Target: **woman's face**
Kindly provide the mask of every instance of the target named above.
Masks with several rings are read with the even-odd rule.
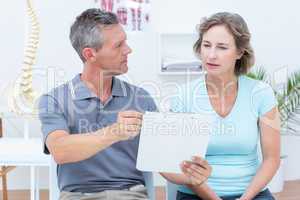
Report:
[[[212,27],[203,34],[203,40],[202,40],[200,56],[202,63],[208,74],[220,76],[227,75],[234,75],[234,71],[236,60],[243,56],[239,52],[236,46],[233,35],[230,33],[224,25],[217,25]]]

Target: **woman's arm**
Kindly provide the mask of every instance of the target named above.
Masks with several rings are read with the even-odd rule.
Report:
[[[181,170],[182,170],[183,174],[168,173],[160,173],[163,177],[172,182],[179,185],[188,185],[186,184],[193,185],[199,185],[203,183],[209,176],[211,173],[211,168],[207,161],[197,156],[193,156],[192,161],[183,161],[180,166]]]
[[[167,180],[175,184],[180,185],[186,185],[187,181],[188,183],[187,177],[183,174],[169,173],[161,172],[160,175],[164,177]]]
[[[279,166],[280,162],[280,121],[278,109],[275,106],[271,111],[267,112],[264,116],[260,118],[259,122],[261,135],[261,144],[263,159],[262,163],[256,174],[245,192],[239,200],[250,200],[254,198],[269,182],[275,174]]]
[[[211,188],[205,183],[203,183],[197,186],[197,185],[188,184],[187,181],[188,183],[187,177],[183,174],[165,173],[160,173],[164,178],[173,183],[180,185],[184,185],[192,190],[196,195],[200,197],[204,200],[221,200]]]
[[[192,190],[199,196],[203,199],[206,200],[220,200],[220,198],[206,185],[204,181],[206,180],[211,173],[211,168],[207,162],[207,161],[202,159],[198,157],[194,157],[193,162],[184,162],[181,166],[181,167],[183,174],[165,173],[161,173],[161,175],[169,181],[179,185],[184,185]]]
[[[203,183],[203,184],[199,186],[187,185],[193,192],[197,194],[197,196],[201,197],[201,199],[206,200],[221,200],[220,196],[219,198],[218,195],[205,183]]]

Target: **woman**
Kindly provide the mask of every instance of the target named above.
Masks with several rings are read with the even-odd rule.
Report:
[[[171,174],[161,174],[168,180],[178,184],[183,184],[177,194],[177,200],[197,200],[201,199],[226,200],[270,200],[274,199],[266,187],[278,169],[280,162],[280,123],[276,100],[272,88],[263,82],[248,78],[244,75],[254,63],[254,54],[250,44],[250,35],[247,25],[241,16],[232,13],[222,12],[213,15],[203,21],[199,27],[199,37],[194,46],[194,50],[201,60],[206,73],[204,77],[186,85],[182,89],[179,96],[172,100],[172,110],[176,112],[193,112],[211,114],[214,118],[206,158],[212,169],[212,174],[205,183],[198,185],[185,184],[181,175]],[[259,144],[261,148],[261,154],[258,150]],[[258,158],[262,153],[262,161]]]

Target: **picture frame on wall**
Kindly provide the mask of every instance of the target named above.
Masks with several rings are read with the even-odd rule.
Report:
[[[131,32],[141,31],[145,31],[149,30],[150,16],[150,0],[95,0],[96,7],[97,7],[103,10],[115,13],[117,15],[120,22],[123,26],[126,32],[127,31]]]
[[[159,38],[158,55],[159,53],[159,75],[176,75],[183,74],[181,75],[190,74],[202,74],[204,73],[201,62],[198,56],[194,53],[193,48],[194,43],[196,42],[198,37],[196,33],[191,32],[189,33],[160,33]]]

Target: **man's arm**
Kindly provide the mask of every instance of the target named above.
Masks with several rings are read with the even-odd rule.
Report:
[[[115,143],[124,140],[137,136],[139,134],[142,122],[142,113],[137,112],[133,111],[126,111],[119,113],[117,122],[107,127],[98,130],[94,132],[81,134],[70,134],[63,130],[57,130],[49,134],[46,140],[47,147],[57,163],[60,164],[76,162],[81,161],[87,159]]]

